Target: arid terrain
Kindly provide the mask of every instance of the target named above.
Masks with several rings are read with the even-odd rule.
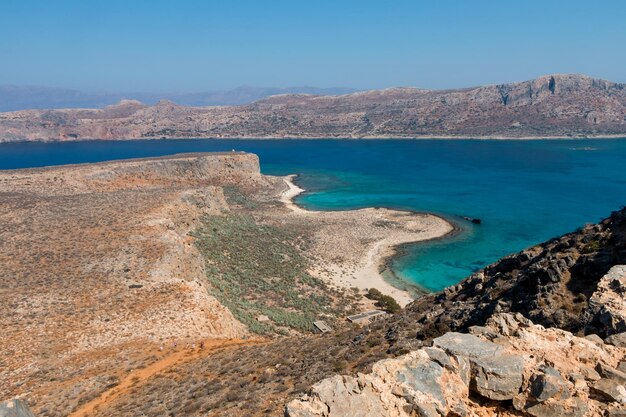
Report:
[[[0,113],[0,142],[29,140],[34,141],[54,141],[96,139],[179,138],[426,138],[448,137],[481,138],[613,137],[626,135],[626,85],[580,75],[557,75],[541,76],[531,81],[453,90],[426,90],[414,88],[397,88],[360,92],[336,96],[324,96],[301,94],[286,94],[269,97],[250,104],[237,106],[185,107],[166,100],[150,106],[134,100],[126,100],[103,109],[31,110]]]
[[[329,212],[306,211],[291,201],[300,191],[291,178],[262,176],[255,154],[233,153],[197,154],[0,172],[0,302],[5,311],[0,320],[6,342],[0,345],[0,398],[20,401],[0,403],[1,412],[28,404],[36,416],[282,416],[299,417],[359,415],[368,416],[621,416],[626,410],[626,209],[613,213],[608,219],[502,259],[443,292],[426,294],[411,302],[409,295],[386,285],[379,272],[396,244],[445,236],[453,227],[437,216],[382,209]],[[370,323],[350,323],[346,316],[379,307],[391,313]],[[372,300],[371,287],[398,298],[404,309]],[[323,320],[331,329],[325,333],[314,332],[314,321]]]
[[[410,301],[409,295],[390,286],[381,278],[378,268],[388,253],[377,249],[398,243],[441,237],[453,229],[447,222],[435,216],[381,209],[368,209],[333,213],[307,212],[289,202],[292,184],[286,179],[261,175],[256,155],[234,152],[219,154],[193,154],[159,158],[0,172],[0,303],[4,309],[0,321],[6,342],[0,348],[0,398],[25,398],[37,416],[92,415],[96,412],[109,414],[108,408],[133,392],[144,382],[216,353],[311,335],[314,320],[324,319],[332,328],[346,327],[345,316],[373,308],[374,302],[363,297],[367,288],[375,287],[398,298],[404,305]]]

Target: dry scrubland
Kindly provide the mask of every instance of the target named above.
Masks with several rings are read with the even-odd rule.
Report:
[[[295,346],[324,349],[327,337],[311,336],[312,321],[322,318],[337,330],[357,332],[345,324],[345,315],[373,307],[361,290],[348,289],[351,274],[364,262],[372,245],[390,235],[413,236],[415,240],[447,233],[448,224],[432,216],[373,209],[333,214],[293,212],[279,198],[288,187],[283,179],[260,175],[257,156],[239,153],[199,154],[95,164],[0,172],[0,303],[4,309],[0,321],[5,342],[0,347],[0,398],[25,397],[38,416],[106,415],[225,413],[228,409],[276,412],[287,395],[304,390],[305,385],[344,367],[342,360],[312,353],[310,360],[329,359],[309,370],[294,365],[299,359],[289,353]],[[253,398],[243,393],[259,380],[268,398]],[[184,396],[162,402],[178,385]],[[141,391],[154,382],[159,386],[145,394]],[[127,409],[128,401],[142,402]]]
[[[368,91],[338,96],[321,96],[302,94],[286,94],[274,96],[246,105],[238,106],[186,107],[164,100],[153,106],[148,106],[130,99],[102,109],[31,110],[0,113],[0,141],[43,140],[55,141],[93,139],[182,138],[418,138],[456,137],[475,138],[620,137],[626,135],[626,85],[580,75],[554,74],[523,82],[441,91],[412,88],[396,88]]]
[[[443,292],[427,295],[410,304],[400,313],[361,328],[345,326],[325,335],[297,335],[234,350],[226,350],[188,362],[138,386],[134,394],[120,399],[97,416],[139,413],[150,416],[167,415],[218,416],[281,416],[288,401],[290,417],[364,415],[410,416],[414,415],[527,416],[567,415],[592,417],[624,415],[626,400],[622,393],[626,368],[626,267],[613,265],[626,264],[626,209],[615,213],[604,221],[505,258]],[[433,339],[438,347],[432,348]]]
[[[38,416],[281,416],[287,408],[289,417],[342,416],[358,410],[403,417],[412,415],[525,416],[622,416],[626,409],[626,208],[602,221],[507,257],[440,293],[424,295],[397,313],[362,327],[346,323],[345,315],[373,307],[373,301],[364,297],[364,282],[383,283],[377,269],[386,247],[403,241],[431,238],[450,232],[451,225],[434,216],[379,209],[327,213],[305,211],[289,203],[295,186],[285,179],[260,175],[257,156],[239,153],[200,154],[41,169],[0,172],[0,306],[4,343],[0,345],[0,398],[25,398]],[[334,328],[324,335],[311,333],[312,320],[322,318]]]

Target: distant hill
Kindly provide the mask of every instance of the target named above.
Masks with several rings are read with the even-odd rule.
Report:
[[[626,85],[580,75],[558,74],[543,76],[529,81],[462,89],[437,91],[412,88],[397,88],[360,92],[336,96],[304,94],[284,94],[271,96],[245,105],[218,107],[185,107],[165,99],[152,106],[129,100],[103,109],[37,110],[0,113],[0,141],[165,138],[411,138],[431,137],[509,138],[586,137],[626,136]],[[251,93],[242,96],[252,97]]]
[[[230,90],[225,90],[194,93],[148,93],[142,92],[110,93],[93,93],[76,90],[45,87],[41,86],[24,86],[0,85],[0,112],[33,109],[93,108],[100,108],[117,103],[125,99],[132,99],[140,101],[146,104],[154,104],[163,99],[170,100],[182,105],[195,106],[242,105],[270,96],[280,94],[301,94],[334,95],[352,93],[358,90],[347,88],[327,88],[307,87],[271,88],[247,86],[243,86]]]

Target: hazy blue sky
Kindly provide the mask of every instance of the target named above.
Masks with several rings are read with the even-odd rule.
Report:
[[[300,85],[376,88],[395,86],[414,86],[432,88],[456,87],[528,79],[546,73],[583,73],[616,81],[626,81],[626,0],[580,1],[430,0],[281,1],[89,0],[0,0],[0,84],[29,84],[67,87],[99,91],[195,91],[232,88],[243,84],[261,86],[293,86]]]

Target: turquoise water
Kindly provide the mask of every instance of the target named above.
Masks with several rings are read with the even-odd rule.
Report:
[[[0,169],[17,168],[135,157],[153,156],[192,151],[244,150],[257,153],[261,159],[263,172],[276,175],[299,173],[298,183],[309,192],[298,198],[298,203],[313,209],[332,210],[379,206],[437,213],[457,223],[463,231],[454,237],[407,247],[406,255],[393,262],[394,271],[406,280],[431,290],[437,290],[457,282],[474,271],[508,254],[599,220],[626,203],[626,140],[556,140],[534,141],[407,140],[272,140],[268,141],[238,140],[163,140],[149,141],[0,144]],[[480,217],[482,225],[473,225],[458,216]]]

